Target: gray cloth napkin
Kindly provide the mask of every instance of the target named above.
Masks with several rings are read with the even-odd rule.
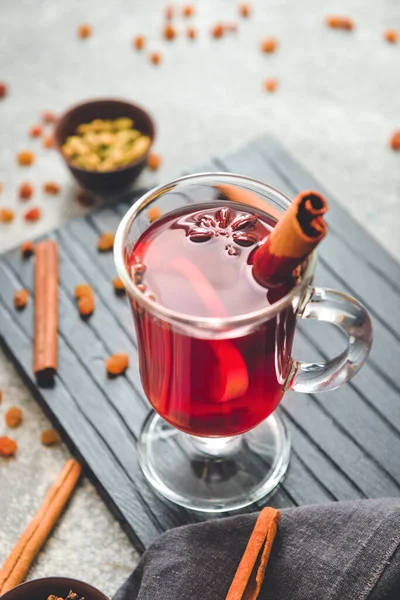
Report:
[[[400,600],[400,499],[383,499],[333,503],[283,510],[277,536],[274,543],[259,600],[396,600]],[[177,528],[161,536],[145,553],[136,569],[117,593],[112,600],[224,600],[257,518],[257,513],[221,519]]]

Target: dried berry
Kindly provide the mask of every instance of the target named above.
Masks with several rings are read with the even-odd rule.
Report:
[[[139,35],[134,38],[133,37],[132,43],[134,48],[139,51],[143,49],[145,45],[145,38],[143,35]]]
[[[124,373],[129,365],[129,356],[125,353],[119,353],[112,355],[106,359],[105,363],[107,374],[112,377],[115,377]]]
[[[398,131],[395,131],[391,138],[390,143],[392,149],[396,151],[399,151],[400,149],[400,130],[396,130]]]
[[[165,40],[170,41],[174,40],[176,36],[177,35],[176,30],[170,23],[166,24],[163,30],[163,36]]]
[[[148,168],[153,171],[157,170],[160,166],[162,162],[162,158],[160,154],[152,153],[150,153],[147,158],[147,168]]]
[[[353,30],[355,25],[353,20],[351,18],[344,16],[333,15],[326,18],[326,24],[331,28],[336,29],[340,29],[349,31]]]
[[[174,7],[171,5],[167,5],[165,8],[165,12],[164,12],[166,20],[170,20],[173,18],[174,14]]]
[[[0,223],[9,223],[13,221],[14,219],[14,211],[10,209],[6,208],[1,208],[0,211]]]
[[[14,406],[14,407],[9,408],[5,414],[5,421],[7,426],[11,428],[15,428],[19,426],[22,422],[23,418],[23,414],[21,409],[18,407]]]
[[[95,301],[93,293],[92,295],[88,295],[80,297],[77,304],[79,313],[82,318],[85,319],[89,318],[93,314],[95,307]]]
[[[152,64],[157,65],[159,65],[162,60],[162,56],[160,52],[152,52],[151,54],[150,52],[149,58]]]
[[[56,182],[45,182],[43,186],[43,191],[47,194],[51,195],[55,195],[59,194],[61,188],[60,187]]]
[[[155,205],[148,210],[147,214],[149,222],[152,223],[156,221],[157,219],[161,217],[162,213],[161,209]]]
[[[265,91],[267,91],[271,93],[275,92],[278,86],[278,79],[274,77],[269,77],[271,78],[267,78],[264,82],[264,87]]]
[[[53,124],[57,121],[57,117],[56,116],[53,112],[49,110],[46,110],[42,112],[42,119],[45,124]]]
[[[93,297],[94,296],[94,292],[92,288],[89,284],[83,283],[82,284],[78,284],[75,288],[74,293],[75,298],[78,300],[81,298],[89,296],[89,297]]]
[[[277,39],[273,37],[269,37],[264,39],[261,44],[261,51],[265,53],[271,53],[275,52],[278,46],[278,41]]]
[[[25,182],[20,185],[19,190],[19,198],[24,201],[28,200],[32,197],[33,193],[33,187],[30,183]]]
[[[6,96],[8,91],[8,87],[6,83],[2,82],[0,82],[0,99],[2,99]]]
[[[386,41],[392,44],[393,44],[397,43],[398,39],[398,31],[394,29],[389,29],[384,32],[384,37]]]
[[[31,151],[25,150],[18,153],[17,158],[18,164],[21,166],[29,166],[33,164],[35,159],[34,155]]]
[[[95,197],[85,190],[79,190],[76,195],[76,199],[79,204],[86,207],[87,206],[92,206],[95,202]]]
[[[97,243],[97,249],[101,252],[109,252],[113,250],[114,240],[115,234],[111,232],[103,232],[99,237]]]
[[[49,135],[45,135],[47,136],[43,136],[42,141],[43,148],[50,149],[54,148],[55,144],[55,142],[53,136]]]
[[[39,207],[35,207],[30,209],[26,212],[25,213],[23,218],[27,221],[30,222],[34,222],[38,221],[41,217],[41,210]]]
[[[25,289],[21,289],[14,292],[14,307],[18,310],[23,310],[26,306],[28,302],[29,296],[29,292]]]
[[[197,33],[196,29],[192,27],[188,27],[186,31],[186,34],[189,39],[194,39],[197,37]]]
[[[224,34],[224,26],[220,23],[212,27],[212,29],[211,32],[213,37],[216,38],[221,38]]]
[[[85,39],[91,36],[93,32],[93,30],[91,26],[87,24],[83,24],[78,27],[77,32],[78,37],[82,39]]]
[[[246,18],[250,16],[251,12],[251,6],[247,3],[241,3],[239,7],[239,14],[244,18]]]
[[[37,138],[35,137],[40,137],[42,133],[42,127],[38,125],[35,125],[30,128],[29,133],[30,137]]]
[[[182,10],[182,13],[184,17],[189,18],[193,16],[195,12],[195,7],[192,5],[185,5]]]
[[[34,252],[34,246],[33,242],[29,241],[26,241],[21,244],[20,249],[21,254],[22,258],[26,259],[30,257],[31,257]]]
[[[60,440],[60,439],[59,435],[56,430],[52,429],[46,429],[41,432],[41,443],[46,446],[51,446],[57,444]]]
[[[125,287],[122,281],[119,277],[117,277],[113,279],[113,285],[116,295],[120,296],[124,296],[126,292]]]
[[[14,456],[18,448],[17,442],[14,440],[6,436],[1,436],[0,439],[0,456],[5,457],[9,457]]]

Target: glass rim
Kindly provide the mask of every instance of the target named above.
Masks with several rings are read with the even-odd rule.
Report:
[[[292,201],[287,196],[275,188],[261,181],[245,176],[223,172],[204,172],[183,176],[151,189],[139,198],[128,210],[120,222],[115,235],[114,248],[114,260],[117,272],[122,281],[129,296],[138,302],[151,314],[167,321],[200,328],[215,330],[226,329],[248,325],[250,323],[268,320],[290,305],[294,299],[300,296],[303,288],[307,287],[315,266],[316,258],[316,251],[312,252],[305,271],[300,281],[284,296],[276,302],[261,309],[240,315],[225,317],[203,317],[190,315],[170,309],[155,301],[148,298],[137,289],[130,276],[124,260],[124,244],[130,226],[141,208],[182,182],[186,182],[202,180],[219,179],[251,184],[273,193],[288,207]]]

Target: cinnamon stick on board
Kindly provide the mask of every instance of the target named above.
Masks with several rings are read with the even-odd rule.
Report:
[[[53,384],[57,368],[57,342],[58,320],[58,250],[56,242],[52,240],[46,240],[35,245],[35,269],[34,300],[35,304],[34,325],[34,348],[33,367],[38,385],[48,386]]]
[[[265,285],[282,281],[291,276],[294,269],[306,259],[325,236],[328,228],[323,218],[328,209],[328,203],[322,195],[314,191],[305,191],[298,194],[265,241],[255,251],[253,257],[253,275],[260,284]]]
[[[262,510],[258,518],[229,590],[225,600],[257,600],[264,578],[271,550],[277,531],[280,518],[280,512],[268,506]]]
[[[29,524],[6,560],[0,572],[0,596],[22,582],[31,565],[57,521],[62,511],[74,489],[81,473],[81,467],[79,463],[70,458],[66,463],[56,482],[51,486],[45,498],[37,512]]]

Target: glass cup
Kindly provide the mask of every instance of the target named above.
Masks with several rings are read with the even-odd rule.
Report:
[[[241,202],[257,198],[257,207],[277,219],[289,207],[290,199],[280,192],[258,181],[232,174],[210,173],[184,177],[148,192],[133,205],[122,220],[116,233],[114,252],[117,271],[124,284],[132,306],[137,338],[140,371],[143,388],[153,408],[144,425],[138,444],[139,459],[144,474],[156,491],[171,501],[190,509],[206,512],[222,512],[242,508],[272,493],[286,473],[290,456],[290,440],[284,423],[277,407],[286,390],[310,393],[334,390],[354,376],[366,360],[372,343],[372,327],[370,318],[364,307],[352,297],[332,290],[311,287],[317,257],[314,252],[305,262],[295,287],[275,302],[258,311],[225,318],[198,317],[170,310],[139,290],[130,274],[130,259],[137,240],[150,227],[148,211],[152,209],[163,215],[192,203],[224,205],[219,190],[225,186],[235,190]],[[334,324],[347,335],[347,347],[341,354],[325,363],[303,363],[292,358],[292,345],[297,319],[314,319]],[[229,373],[239,371],[244,359],[248,378],[244,392],[236,391],[236,397],[213,395],[211,389],[230,389]],[[238,208],[251,212],[251,207],[238,204]]]

